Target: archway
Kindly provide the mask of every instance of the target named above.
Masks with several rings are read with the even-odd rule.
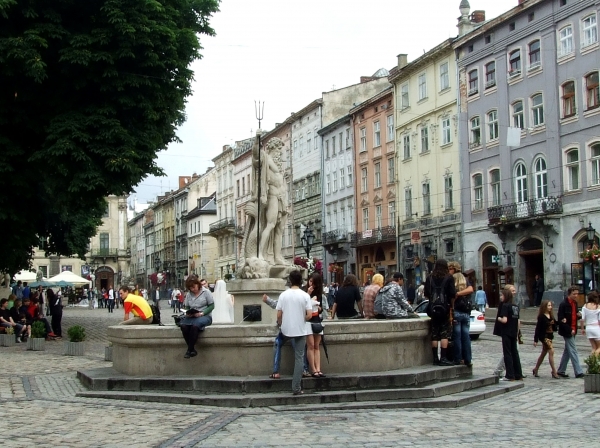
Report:
[[[102,266],[95,270],[95,288],[96,286],[100,292],[103,288],[104,289],[108,290],[108,286],[113,286],[114,289],[114,271],[111,267],[107,266]]]
[[[535,304],[534,284],[536,275],[540,275],[545,285],[544,273],[543,250],[543,245],[542,241],[536,238],[528,238],[520,243],[518,246],[518,253],[525,268],[520,269],[520,273],[525,275],[524,281],[529,301],[529,306],[534,306]]]
[[[492,307],[497,307],[499,303],[498,269],[497,256],[498,258],[498,251],[496,247],[489,245],[482,252],[483,280],[482,278],[483,288],[487,296],[488,304]]]

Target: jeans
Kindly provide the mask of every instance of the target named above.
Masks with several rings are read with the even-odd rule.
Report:
[[[295,359],[293,376],[292,383],[292,392],[300,392],[301,390],[302,373],[303,373],[304,358],[306,342],[306,336],[298,336],[289,338],[293,341],[294,347]]]
[[[464,359],[465,364],[471,364],[472,360],[471,345],[469,333],[470,327],[470,314],[458,311],[454,311],[453,339],[454,343],[454,361],[460,361]]]
[[[105,302],[107,302],[107,306],[108,310],[109,313],[113,313],[113,312],[115,305],[115,300],[113,299],[109,299]]]
[[[565,374],[566,372],[567,365],[570,359],[572,365],[574,369],[575,375],[578,375],[584,373],[580,365],[579,360],[577,349],[575,343],[575,337],[574,335],[570,337],[563,337],[565,344],[564,350],[561,359],[558,369],[558,373]]]
[[[274,342],[273,350],[274,352],[273,373],[279,373],[280,369],[281,353],[281,349],[282,347],[288,339],[280,331]],[[308,362],[306,356],[304,356],[304,363],[303,370],[308,372]],[[288,338],[291,342],[292,347],[295,351],[295,340],[292,338]]]
[[[485,313],[485,304],[480,304],[476,305],[478,306],[478,311],[482,313]]]

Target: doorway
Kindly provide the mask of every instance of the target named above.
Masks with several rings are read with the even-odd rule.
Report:
[[[497,307],[499,303],[498,269],[497,256],[498,258],[498,251],[494,246],[490,246],[483,250],[482,255],[483,274],[482,285],[485,292],[490,307]]]
[[[543,257],[543,250],[533,250],[535,251],[518,252],[525,266],[525,280],[526,289],[529,300],[529,306],[534,306],[535,304],[534,286],[535,282],[535,276],[539,274],[545,285]]]

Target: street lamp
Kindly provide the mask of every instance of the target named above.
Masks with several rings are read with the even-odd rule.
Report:
[[[157,272],[159,272],[160,271],[161,261],[159,257],[160,256],[156,256],[155,261],[155,267]]]
[[[230,267],[231,267],[229,263],[226,265],[227,271],[227,273],[230,274]]]
[[[588,239],[590,245],[591,243],[591,248],[589,249],[593,249],[594,247],[596,232],[594,228],[592,226],[590,221],[587,230],[586,228],[587,233],[587,237]],[[596,260],[594,256],[592,256],[591,259],[591,267],[592,285],[591,290],[595,290],[596,289],[595,278],[595,268]],[[585,284],[584,287],[585,289]]]
[[[307,258],[309,258],[311,248],[313,247],[315,237],[311,228],[307,226],[305,229],[301,238],[302,246],[305,249]]]

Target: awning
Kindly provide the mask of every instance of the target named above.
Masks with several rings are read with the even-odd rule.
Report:
[[[508,274],[512,274],[513,272],[513,268],[512,266],[508,266],[501,269],[499,269],[498,273],[507,275]]]
[[[475,274],[475,273],[474,269],[469,269],[463,272],[464,277],[465,276],[470,276]]]

